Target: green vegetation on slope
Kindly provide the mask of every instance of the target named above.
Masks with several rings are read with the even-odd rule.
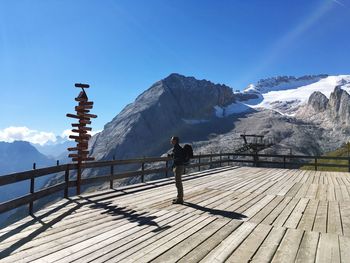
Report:
[[[348,167],[317,167],[318,172],[319,171],[330,171],[345,172],[349,172],[349,160],[332,160],[334,159],[326,160],[318,159],[317,162],[319,164],[328,164],[341,165],[345,165]],[[350,155],[350,142],[348,142],[348,143],[334,151],[328,153],[322,156],[331,157],[349,157]],[[306,170],[314,170],[314,166],[308,166],[304,165],[299,169]],[[310,164],[314,165],[314,161],[311,161]]]

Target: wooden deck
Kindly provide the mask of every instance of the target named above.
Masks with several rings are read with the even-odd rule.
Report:
[[[350,262],[350,173],[340,173],[243,167],[224,167],[214,170],[206,171],[184,176],[185,205],[172,205],[171,201],[175,196],[176,191],[173,179],[165,179],[127,187],[84,195],[63,200],[36,214],[36,218],[28,217],[0,231],[0,262],[7,262],[159,262],[311,262]]]

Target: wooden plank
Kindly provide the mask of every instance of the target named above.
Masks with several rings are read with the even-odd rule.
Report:
[[[251,222],[258,224],[268,216],[281,202],[284,198],[281,196],[275,196],[273,200],[266,206],[256,214],[252,217],[248,219]]]
[[[218,231],[230,221],[226,219],[219,219],[212,222],[211,223],[183,241],[177,244],[169,250],[157,257],[152,262],[156,263],[156,262],[160,263],[167,262],[176,262],[178,259],[183,257],[194,249],[208,238]]]
[[[282,226],[284,225],[286,221],[289,217],[292,212],[295,208],[297,204],[298,204],[300,200],[296,198],[293,198],[283,210],[278,216],[275,220],[272,225],[281,227]]]
[[[231,255],[225,262],[229,263],[230,262],[238,262],[236,263],[245,262],[250,262],[253,256],[267,236],[270,233],[272,226],[271,226],[260,224],[253,231],[247,238]]]
[[[36,259],[41,258],[39,260],[52,262],[54,259],[57,260],[64,257],[66,255],[67,249],[71,253],[77,250],[79,251],[79,244],[85,244],[84,242],[100,240],[114,234],[122,233],[138,226],[138,221],[131,222],[125,219],[115,222],[112,217],[105,217],[106,222],[98,225],[93,225],[88,228],[84,225],[80,226],[85,230],[78,228],[73,229],[74,232],[70,231],[70,235],[65,233],[63,237],[56,235],[42,243],[40,245],[36,244],[37,240],[34,240],[21,247],[19,251],[7,258],[11,262],[16,262],[23,258],[28,262],[31,262]],[[162,215],[167,217],[166,211],[156,211],[153,215],[162,219]],[[30,249],[25,249],[29,247]],[[92,219],[92,223],[94,223]]]
[[[251,262],[257,263],[266,262],[271,262],[271,261],[285,234],[286,230],[285,228],[281,227],[273,227],[267,237],[263,242],[259,249],[258,249]]]
[[[320,201],[318,207],[317,211],[313,228],[313,231],[326,233],[327,229],[327,222],[328,206],[328,202],[326,201]]]
[[[328,212],[327,229],[327,233],[330,233],[342,235],[343,234],[342,227],[341,218],[339,208],[339,203],[336,201],[329,201],[328,204]]]
[[[204,258],[211,251],[219,244],[224,240],[243,223],[241,221],[233,220],[227,224],[207,239],[198,246],[197,245],[196,249],[191,251],[183,257],[177,262],[181,263],[194,262],[198,262]]]
[[[263,224],[267,224],[269,225],[273,223],[279,215],[286,207],[292,200],[292,198],[290,197],[285,197],[272,211],[262,222]]]
[[[287,220],[284,225],[284,227],[291,228],[297,228],[298,225],[301,219],[304,212],[309,201],[310,200],[306,198],[302,198],[296,206]]]
[[[244,215],[248,217],[243,219],[246,220],[244,221],[250,220],[248,219],[255,215],[260,211],[266,207],[266,206],[276,197],[272,195],[268,195],[266,196],[265,196],[260,200],[252,206],[246,210],[244,211]],[[251,220],[250,222],[252,222]]]
[[[253,223],[247,222],[245,222],[238,228],[232,233],[208,254],[201,262],[209,262],[207,263],[221,262],[225,261],[235,250],[245,239],[254,229],[257,226]]]
[[[350,238],[342,236],[339,236],[340,255],[341,261],[342,262],[348,262],[350,258]]]
[[[312,232],[306,231],[308,232],[305,232],[301,242],[297,256],[295,260],[295,262],[300,263],[313,263],[315,262],[317,247],[320,233],[316,232]]]
[[[295,229],[288,229],[286,233],[271,262],[283,262],[285,263],[290,262],[294,262],[303,236],[303,231]]]
[[[75,83],[75,87],[80,88],[89,88],[89,84],[77,83]]]
[[[198,216],[179,214],[177,214],[169,220],[163,221],[162,224],[169,226],[162,231],[156,231],[149,227],[128,236],[117,242],[112,242],[108,245],[104,245],[93,252],[87,254],[79,259],[80,261],[85,262],[91,261],[96,262],[104,262],[108,260],[111,260],[115,262],[132,254],[146,247],[156,241],[176,230],[188,224],[192,221],[198,218]]]
[[[350,199],[349,193],[346,186],[345,185],[341,185],[340,188],[342,195],[344,201],[349,201]]]
[[[330,201],[334,201],[336,200],[335,187],[334,185],[329,184],[327,190],[327,195],[326,199]]]
[[[319,200],[310,200],[300,221],[298,227],[298,229],[308,230],[311,231],[313,227],[314,224],[317,211],[318,210]]]
[[[350,202],[348,201],[344,202],[340,202],[339,205],[341,218],[343,230],[343,235],[349,237],[350,237]]]
[[[146,235],[152,233],[155,237],[158,232],[162,232],[170,229],[175,223],[170,224],[175,219],[179,219],[179,215],[175,215],[175,217],[165,218],[167,220],[157,221],[160,225],[140,226],[135,228],[131,228],[127,231],[115,235],[111,233],[112,231],[107,232],[102,235],[95,237],[97,238],[90,239],[68,248],[69,253],[70,254],[54,262],[66,262],[67,260],[70,262],[76,260],[83,262],[87,262],[88,260],[93,259],[98,253],[98,259],[103,255],[101,254],[106,254],[121,246],[123,244],[127,244],[124,240],[130,240],[130,237],[139,237],[141,233],[145,233]],[[66,254],[59,251],[60,255],[58,257]],[[49,259],[52,260],[52,255],[50,255]],[[189,216],[185,216],[185,218],[189,219]]]
[[[168,235],[163,238],[159,239],[151,244],[151,245],[138,251],[130,256],[123,259],[122,262],[134,262],[141,261],[147,262],[153,259],[166,251],[180,242],[193,234],[207,225],[215,219],[214,217],[206,217],[202,216],[197,219],[192,221],[192,222],[187,224],[177,231],[174,231]],[[118,262],[121,261],[117,258],[113,258],[112,262]]]
[[[318,188],[318,184],[311,184],[305,196],[306,198],[315,199],[316,199]]]
[[[316,262],[324,263],[339,262],[340,262],[340,256],[339,247],[338,236],[333,234],[320,233],[320,239],[318,245],[317,251]]]
[[[335,192],[336,200],[339,201],[343,201],[343,198],[341,189],[339,186],[334,188]]]

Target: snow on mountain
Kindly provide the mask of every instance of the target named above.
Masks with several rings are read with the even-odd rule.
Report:
[[[329,76],[321,75],[316,76],[308,76],[299,78],[289,77],[282,77],[259,81],[257,85],[250,85],[242,92],[247,93],[252,93],[260,95],[260,99],[251,100],[244,103],[251,108],[260,108],[273,109],[283,114],[293,115],[300,105],[306,104],[310,96],[313,92],[318,91],[324,94],[328,99],[336,86],[339,86],[346,91],[350,93],[350,75]]]
[[[245,103],[244,103],[237,101],[225,107],[215,106],[214,108],[216,117],[222,118],[233,114],[238,114],[246,112],[252,110],[252,107],[249,106]],[[251,100],[255,100],[257,99],[253,99]],[[249,101],[251,101],[250,99]]]

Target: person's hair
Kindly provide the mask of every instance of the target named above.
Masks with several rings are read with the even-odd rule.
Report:
[[[172,136],[171,139],[176,141],[176,143],[179,143],[179,137],[175,136]]]

